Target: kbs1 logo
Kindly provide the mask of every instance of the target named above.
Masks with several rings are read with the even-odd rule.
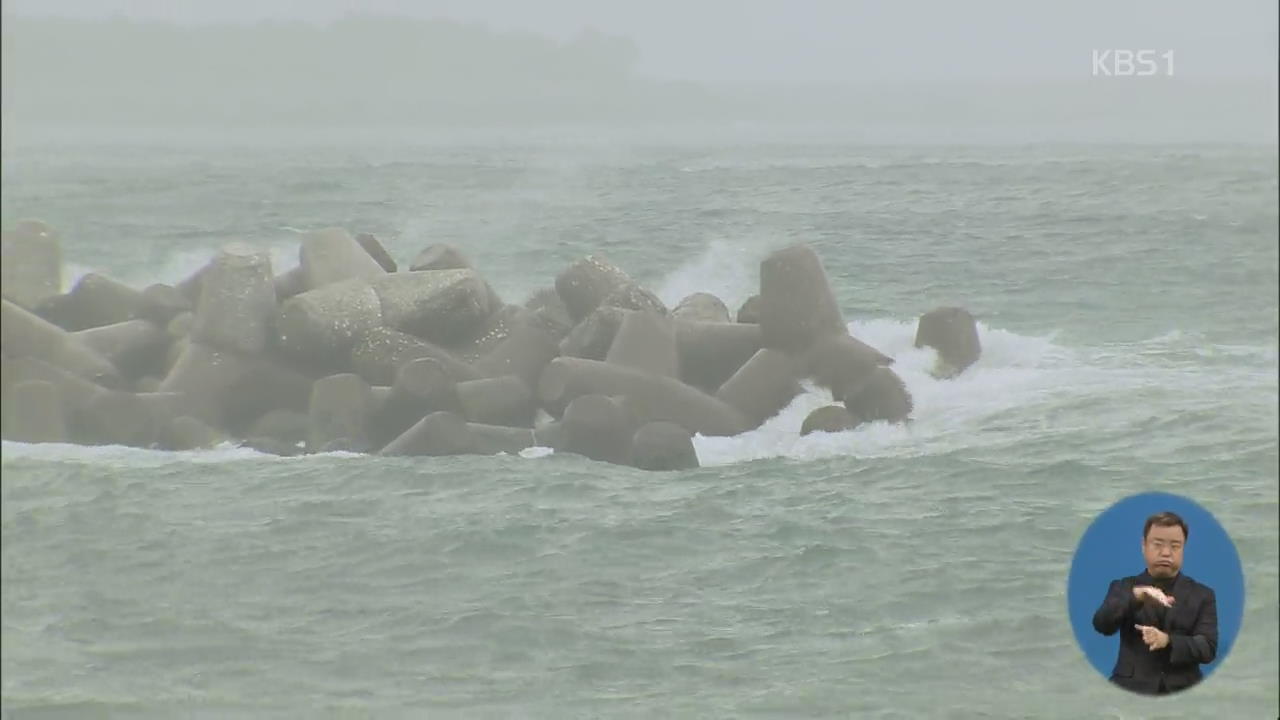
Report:
[[[1117,49],[1100,50],[1096,49],[1092,53],[1092,72],[1094,77],[1144,77],[1162,75],[1170,77],[1174,75],[1174,50],[1169,50],[1162,52],[1150,49],[1135,50]]]

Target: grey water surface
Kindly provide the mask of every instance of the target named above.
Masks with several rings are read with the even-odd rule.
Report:
[[[821,255],[852,332],[892,356],[917,403],[912,425],[797,437],[804,414],[828,400],[811,391],[759,430],[734,438],[697,438],[701,470],[656,474],[554,454],[433,459],[374,458],[337,454],[283,460],[229,447],[195,454],[4,443],[2,699],[5,717],[1105,717],[1273,717],[1279,712],[1277,459],[1277,159],[1275,146],[864,146],[835,140],[648,137],[630,141],[569,135],[492,138],[179,139],[6,147],[2,201],[4,223],[37,216],[61,230],[70,278],[95,269],[136,285],[181,280],[230,239],[271,247],[278,271],[293,266],[299,231],[334,225],[375,233],[403,264],[430,242],[458,244],[508,302],[521,302],[582,254],[602,253],[670,302],[704,289],[735,307],[756,290],[758,263],[773,248],[809,242]],[[1247,577],[1243,629],[1231,653],[1208,682],[1168,704],[1108,688],[1075,644],[1066,614],[1065,582],[1075,545],[1094,515],[1126,495],[1151,490],[1186,494],[1212,511],[1235,540]],[[938,304],[962,304],[980,318],[984,358],[951,382],[931,378],[932,351],[912,349],[915,317]]]

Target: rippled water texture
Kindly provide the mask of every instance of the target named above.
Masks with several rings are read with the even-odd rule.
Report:
[[[190,454],[7,444],[3,446],[3,708],[13,717],[183,716],[680,717],[1275,717],[1278,709],[1277,182],[1274,147],[873,148],[824,143],[584,142],[202,142],[14,148],[4,156],[3,222],[35,215],[61,228],[73,274],[99,269],[134,284],[182,279],[228,239],[271,246],[282,269],[293,264],[297,231],[336,224],[377,234],[402,263],[432,241],[459,244],[508,301],[521,301],[582,253],[601,252],[673,303],[695,289],[716,292],[733,308],[756,289],[758,262],[769,250],[803,240],[820,252],[853,333],[892,355],[917,404],[912,425],[797,437],[804,414],[827,401],[813,391],[758,430],[735,438],[698,438],[699,471],[649,473],[562,456],[382,460],[341,454],[279,460],[232,448]],[[1186,494],[1210,509],[1235,540],[1248,578],[1243,633],[1214,676],[1173,705],[1134,698],[1107,686],[1076,647],[1066,616],[1065,582],[1075,544],[1094,515],[1123,496],[1148,489]],[[937,304],[964,304],[980,319],[984,357],[953,382],[931,378],[932,351],[911,348],[916,316]]]

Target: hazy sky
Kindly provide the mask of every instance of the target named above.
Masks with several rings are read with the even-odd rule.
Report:
[[[833,83],[854,85],[978,81],[1072,80],[1089,78],[1094,48],[1174,50],[1176,75],[1190,79],[1275,79],[1277,65],[1277,0],[1122,0],[1065,0],[1055,3],[1014,0],[859,2],[784,0],[360,0],[4,0],[6,12],[88,18],[121,15],[133,18],[195,23],[273,19],[324,22],[357,12],[478,21],[497,29],[530,31],[567,39],[586,27],[631,37],[641,51],[639,70],[650,77],[720,84],[764,84]]]

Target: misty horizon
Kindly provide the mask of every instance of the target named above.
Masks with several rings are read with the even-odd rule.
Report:
[[[1249,62],[1207,70],[1194,54],[1176,56],[1178,64],[1146,77],[1098,77],[1081,45],[1076,72],[974,74],[990,56],[966,70],[959,59],[931,74],[922,70],[876,73],[851,65],[848,73],[706,79],[709,74],[692,65],[686,79],[653,72],[655,51],[627,35],[580,26],[559,36],[457,18],[397,16],[380,10],[331,18],[248,19],[187,22],[125,15],[103,18],[13,13],[11,2],[4,20],[3,107],[7,141],[58,129],[456,129],[565,127],[646,128],[669,126],[819,128],[869,142],[1215,142],[1276,144],[1276,94],[1274,63],[1268,74]],[[863,58],[873,67],[891,53]],[[715,48],[721,37],[708,37],[707,48]]]

